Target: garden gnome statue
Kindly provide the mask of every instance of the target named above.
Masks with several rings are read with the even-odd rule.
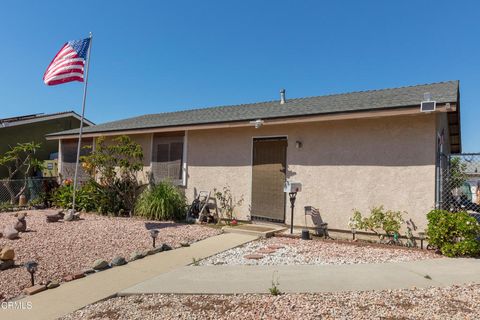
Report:
[[[25,232],[26,230],[26,221],[25,219],[26,215],[24,212],[20,212],[17,217],[18,221],[15,223],[14,228],[16,230],[19,232]]]

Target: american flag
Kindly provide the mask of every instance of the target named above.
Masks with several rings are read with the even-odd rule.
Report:
[[[74,81],[84,82],[84,67],[88,50],[90,43],[90,37],[82,40],[75,40],[67,42],[56,55],[48,67],[43,77],[43,80],[45,84],[50,86]]]

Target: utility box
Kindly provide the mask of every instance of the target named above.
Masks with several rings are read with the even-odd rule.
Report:
[[[292,182],[286,181],[284,187],[284,192],[287,193],[301,192],[302,190],[302,184],[298,182]]]
[[[43,164],[44,164],[44,168],[42,172],[44,178],[45,177],[57,177],[58,175],[58,160],[45,160]]]

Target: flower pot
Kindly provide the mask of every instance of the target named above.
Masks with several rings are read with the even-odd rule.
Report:
[[[303,229],[301,235],[301,239],[304,240],[310,240],[310,234],[308,229]]]

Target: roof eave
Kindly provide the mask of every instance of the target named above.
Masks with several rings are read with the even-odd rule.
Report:
[[[264,125],[285,124],[299,122],[310,122],[367,118],[375,117],[394,116],[404,115],[421,114],[420,105],[408,105],[410,106],[390,107],[362,110],[357,110],[316,114],[298,115],[278,117],[262,118],[265,122]],[[240,120],[194,124],[163,126],[155,126],[139,128],[134,128],[115,130],[107,130],[92,132],[84,132],[83,137],[95,137],[107,135],[110,136],[124,134],[137,134],[159,132],[208,129],[251,126],[250,121],[258,119],[245,119]],[[62,134],[62,132],[50,134],[46,136],[47,140],[51,140],[68,139],[77,137],[79,133]],[[438,112],[445,112],[445,103],[441,102],[438,106]]]
[[[21,120],[14,122],[9,122],[8,125],[4,126],[5,127],[0,126],[0,128],[9,128],[22,125],[53,120],[58,119],[70,117],[73,117],[81,121],[81,116],[76,113],[77,112],[71,111],[69,112],[49,115],[45,115],[41,117],[22,120]],[[94,126],[95,124],[87,119],[84,118],[84,124],[86,124],[89,126]]]

